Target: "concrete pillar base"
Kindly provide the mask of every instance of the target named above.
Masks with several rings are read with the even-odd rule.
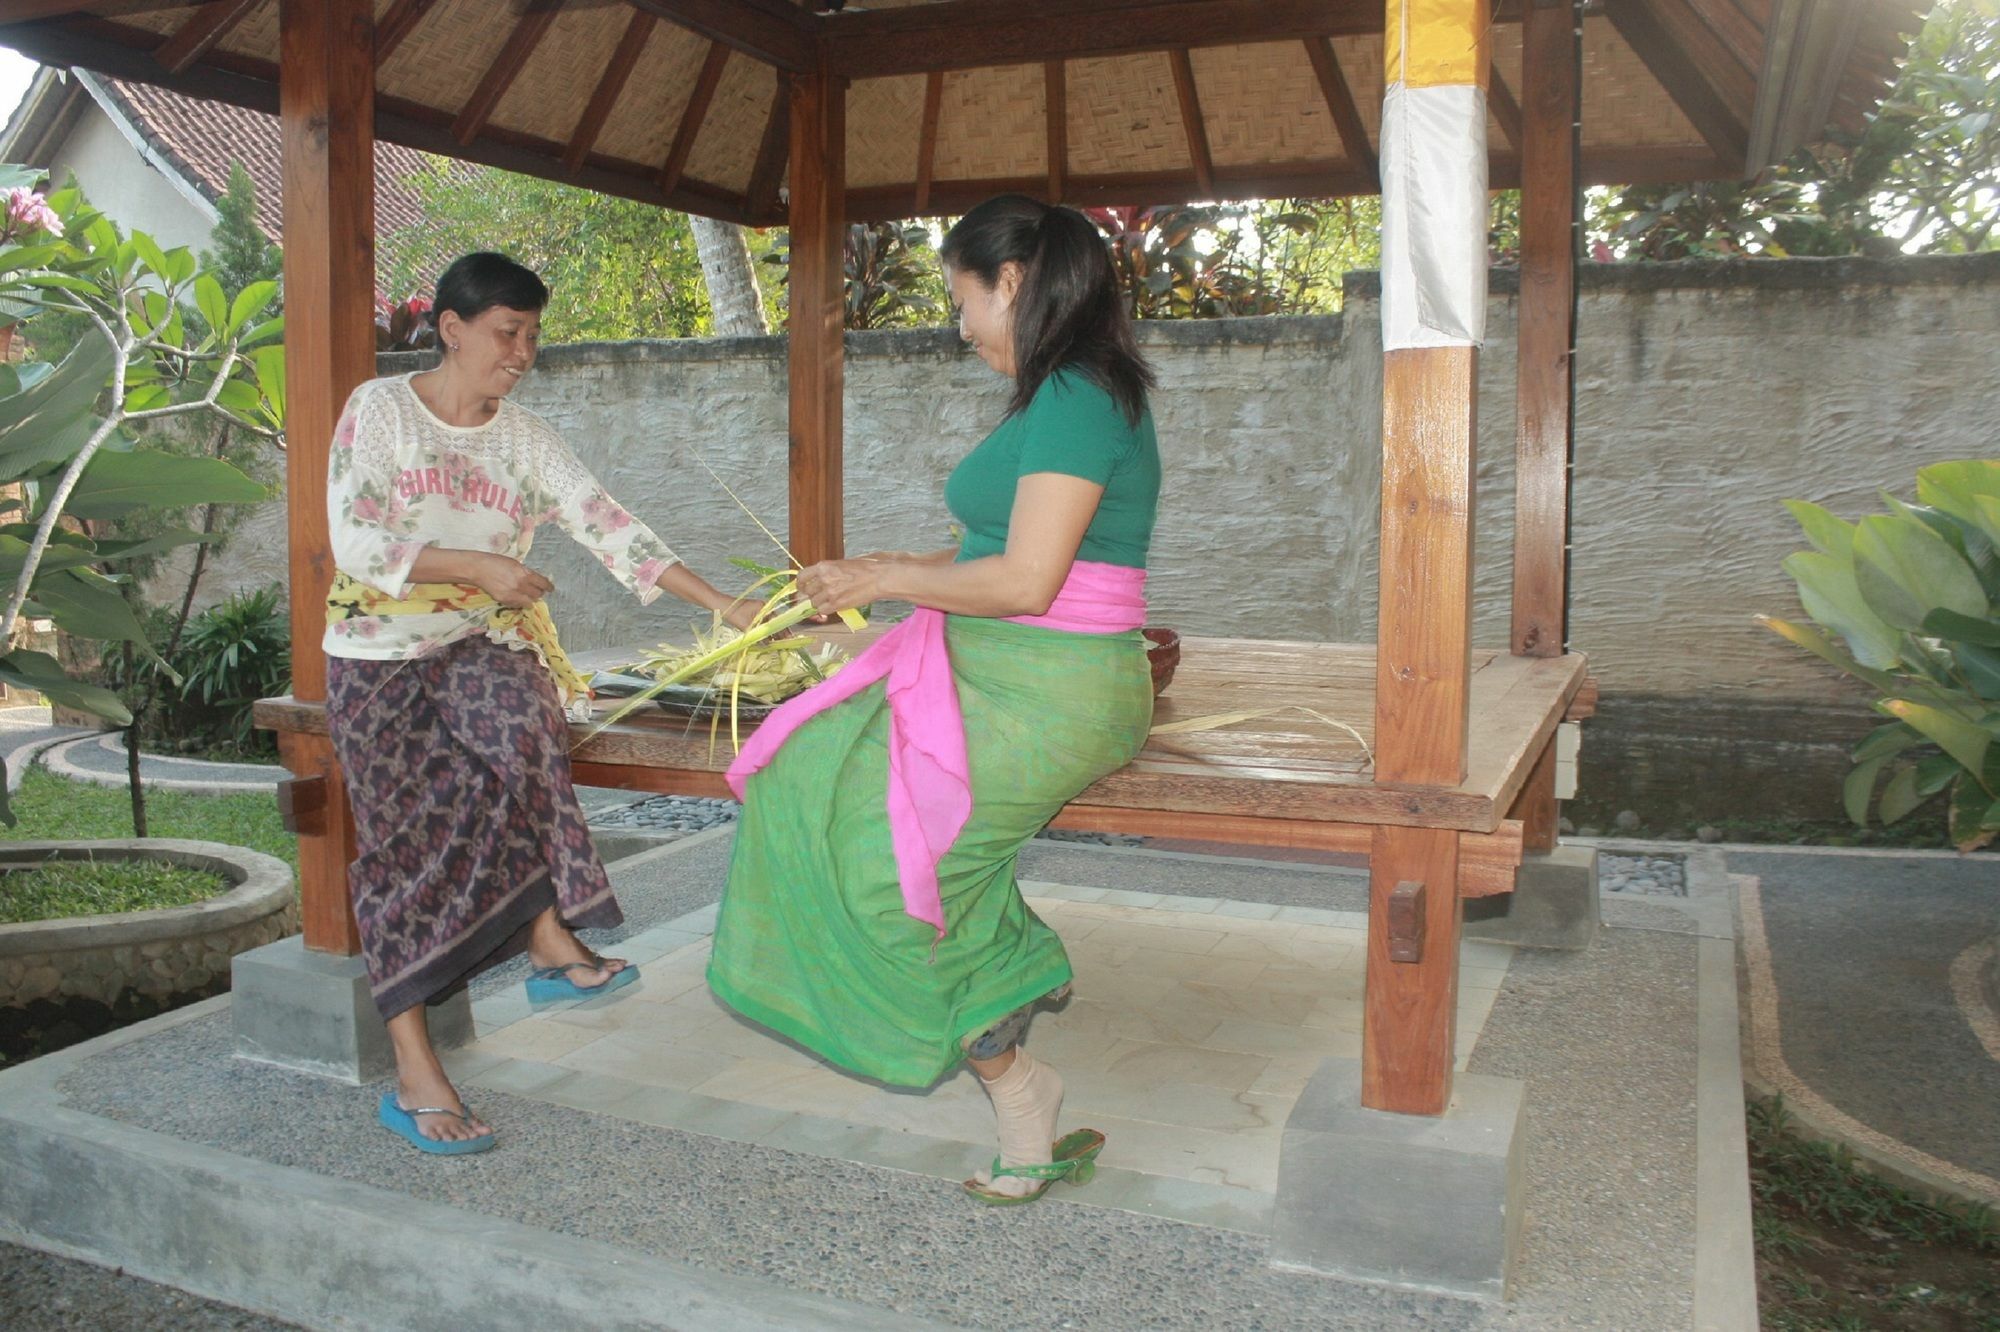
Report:
[[[383,1020],[370,996],[363,960],[307,950],[298,935],[238,955],[233,959],[231,1007],[237,1057],[327,1077],[355,1086],[393,1073],[394,1061]],[[463,1045],[473,1038],[473,1022],[467,993],[463,990],[427,1011],[432,1043],[441,1050]]]
[[[1526,947],[1579,950],[1594,944],[1601,927],[1597,853],[1594,848],[1560,845],[1547,854],[1527,854],[1518,870],[1514,893],[1464,900],[1462,937]]]
[[[1360,1060],[1331,1058],[1323,1063],[1298,1101],[1284,1129],[1274,1219],[1273,1264],[1284,1269],[1491,1300],[1506,1299],[1518,1249],[1522,1214],[1525,1087],[1519,1080],[1458,1074],[1451,1105],[1442,1117],[1400,1115],[1360,1107]]]

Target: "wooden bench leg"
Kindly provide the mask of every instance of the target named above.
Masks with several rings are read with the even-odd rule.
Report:
[[[1411,1114],[1442,1115],[1449,1103],[1454,1059],[1459,940],[1459,835],[1456,831],[1384,826],[1375,828],[1370,871],[1371,880],[1362,1059],[1363,1106]],[[1416,961],[1395,961],[1394,953],[1411,951],[1391,935],[1414,935],[1420,938]],[[1400,920],[1412,903],[1421,903],[1422,924]],[[1420,894],[1402,885],[1423,884]]]
[[[1557,758],[1555,736],[1552,732],[1507,817],[1523,824],[1523,851],[1532,854],[1543,854],[1553,850],[1557,844],[1559,811],[1555,793]]]
[[[323,736],[283,733],[278,737],[282,762],[293,775],[289,812],[299,834],[299,877],[305,946],[313,950],[345,956],[359,955],[361,947],[349,893],[348,868],[355,858],[354,827],[342,777],[329,740]]]

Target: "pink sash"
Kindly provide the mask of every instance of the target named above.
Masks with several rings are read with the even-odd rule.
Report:
[[[963,721],[946,645],[944,612],[920,607],[832,677],[774,710],[748,739],[725,775],[731,789],[741,801],[749,777],[767,765],[794,731],[810,719],[884,680],[890,710],[887,809],[906,914],[946,933],[936,868],[969,818],[972,804]],[[1054,603],[1045,615],[1008,617],[1009,622],[1081,633],[1119,633],[1142,627],[1146,615],[1145,570],[1076,560]]]

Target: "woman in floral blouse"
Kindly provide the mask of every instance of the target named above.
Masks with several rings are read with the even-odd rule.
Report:
[[[636,978],[636,969],[588,951],[571,929],[614,926],[623,919],[573,793],[564,707],[587,707],[587,690],[557,644],[543,601],[553,584],[525,564],[537,526],[552,522],[598,556],[606,570],[647,604],[664,590],[744,626],[755,611],[706,583],[598,485],[550,424],[507,398],[535,360],[546,287],[534,273],[496,253],[470,253],[441,276],[432,316],[443,354],[436,369],[363,383],[346,404],[330,456],[328,507],[336,575],[328,600],[328,719],[355,817],[357,854],[349,878],[373,995],[389,1027],[399,1084],[378,1106],[381,1123],[427,1152],[462,1153],[491,1147],[493,1130],[463,1107],[429,1041],[424,1008],[459,990],[471,974],[526,949],[533,968],[531,999],[573,998],[614,989]]]

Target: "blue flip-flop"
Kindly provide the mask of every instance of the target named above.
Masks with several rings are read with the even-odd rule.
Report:
[[[638,979],[639,967],[629,964],[614,972],[604,981],[594,986],[580,986],[567,974],[575,969],[596,970],[604,965],[601,958],[534,970],[526,981],[527,998],[535,1005],[594,998],[619,989]]]
[[[384,1094],[380,1103],[378,1118],[384,1127],[404,1138],[421,1151],[432,1154],[452,1155],[477,1153],[492,1149],[497,1137],[491,1132],[470,1139],[452,1140],[433,1139],[423,1135],[418,1127],[417,1116],[437,1113],[453,1117],[471,1125],[470,1112],[438,1107],[403,1108],[398,1102],[397,1093],[392,1091]]]

